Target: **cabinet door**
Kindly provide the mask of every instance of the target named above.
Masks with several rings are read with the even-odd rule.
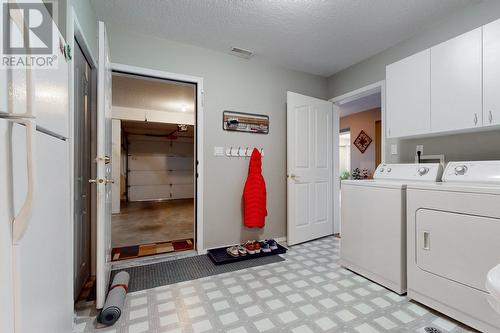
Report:
[[[387,109],[386,113],[387,117],[387,136],[391,138],[409,136],[423,134],[430,132],[430,50],[428,49],[390,65],[386,67],[386,103]]]
[[[483,26],[483,126],[500,125],[500,39],[500,20],[498,20]]]
[[[431,127],[433,132],[454,131],[482,126],[482,28],[478,28],[431,48]]]

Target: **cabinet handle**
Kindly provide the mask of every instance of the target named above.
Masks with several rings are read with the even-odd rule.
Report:
[[[423,249],[426,250],[430,250],[430,233],[428,231],[424,231],[423,234]]]
[[[476,126],[478,122],[478,118],[477,113],[474,113],[474,123]]]
[[[489,123],[491,124],[493,120],[493,117],[491,109],[489,112]]]

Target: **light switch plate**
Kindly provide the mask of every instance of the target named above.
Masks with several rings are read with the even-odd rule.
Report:
[[[423,154],[423,145],[416,145],[416,152],[420,151],[422,156]]]
[[[223,157],[224,155],[224,147],[221,147],[218,146],[214,147],[214,156],[219,157]]]
[[[398,153],[398,145],[396,144],[391,144],[391,154],[393,155],[397,155]]]

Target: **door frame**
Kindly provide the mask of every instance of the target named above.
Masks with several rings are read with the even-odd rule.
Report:
[[[197,175],[195,183],[195,189],[196,193],[195,202],[196,212],[195,210],[196,249],[198,254],[203,254],[206,252],[204,247],[203,218],[203,194],[204,172],[204,145],[203,118],[204,114],[203,110],[204,102],[203,78],[195,76],[181,74],[135,66],[112,62],[111,67],[112,71],[145,76],[154,77],[162,79],[186,82],[191,83],[196,85],[197,103],[195,121],[195,133],[196,147],[195,154],[197,165],[196,171]]]
[[[340,106],[348,102],[379,92],[381,93],[381,152],[381,163],[385,163],[386,159],[386,101],[386,83],[384,79],[380,81],[376,82],[336,97],[329,99],[329,101],[333,102],[334,116],[340,118]],[[334,233],[340,233],[340,182],[334,182],[334,228]],[[339,174],[339,158],[334,159],[334,173]],[[338,157],[339,151],[338,145],[334,145],[334,156]],[[338,128],[333,128],[334,132],[334,135],[338,136],[340,129]]]
[[[72,6],[68,16],[66,36],[66,42],[69,46],[71,51],[75,49],[75,38],[78,42],[82,51],[90,66],[91,73],[90,77],[92,90],[90,93],[90,109],[92,114],[96,115],[97,105],[97,62],[91,51],[88,41],[85,36],[77,15]],[[70,152],[70,197],[71,201],[70,206],[70,213],[72,217],[71,229],[71,233],[74,237],[74,204],[75,194],[74,181],[75,177],[74,170],[75,163],[74,146],[74,130],[75,120],[74,97],[75,63],[71,59],[71,64],[69,67],[69,101],[69,132],[70,142],[69,146]],[[95,187],[92,187],[91,194],[91,234],[90,247],[91,255],[90,272],[92,276],[96,275],[96,233],[95,194]],[[95,177],[95,167],[91,167],[91,177]],[[95,148],[91,146],[91,155]],[[75,244],[71,241],[73,251]]]

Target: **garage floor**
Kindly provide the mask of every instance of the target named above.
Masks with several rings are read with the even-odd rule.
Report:
[[[112,220],[112,248],[136,245],[194,238],[194,199],[183,199],[158,202],[134,202],[122,203],[120,214],[113,215]]]

